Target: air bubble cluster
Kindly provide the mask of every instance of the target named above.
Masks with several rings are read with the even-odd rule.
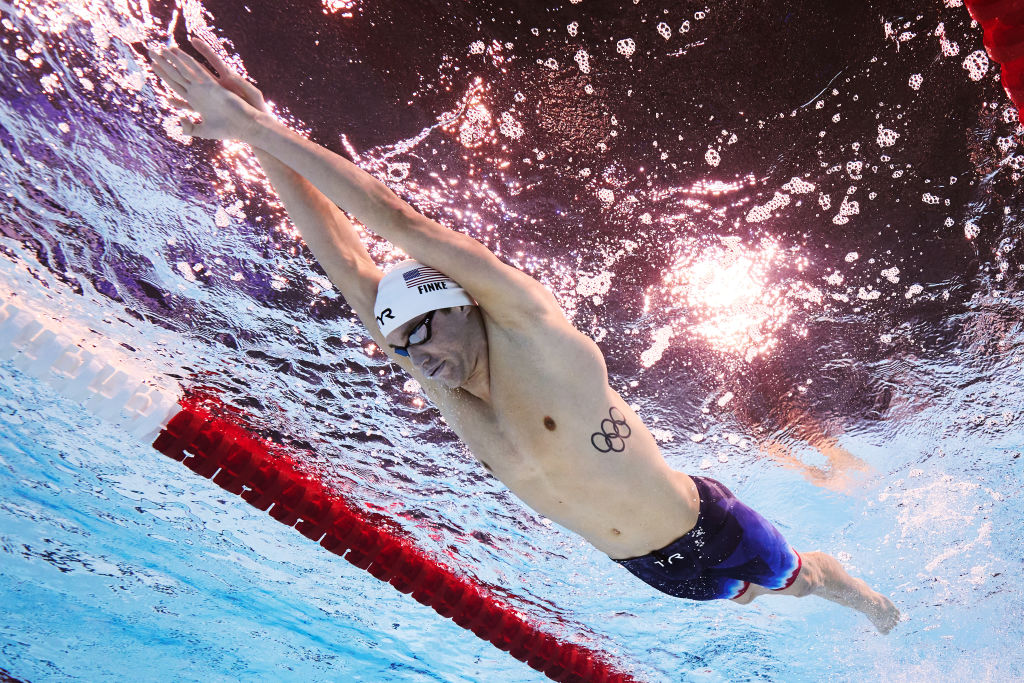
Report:
[[[789,195],[776,191],[773,197],[767,204],[756,206],[749,211],[746,217],[747,221],[752,223],[761,222],[771,217],[772,213],[788,205],[791,200]]]
[[[896,141],[900,136],[895,131],[885,128],[881,123],[878,127],[878,133],[876,141],[880,147],[890,147],[894,145]]]
[[[585,74],[590,74],[589,54],[584,50],[580,48],[575,54],[574,58],[579,67],[580,71]]]
[[[963,62],[963,67],[968,73],[969,78],[974,81],[979,81],[987,74],[990,64],[988,56],[984,50],[977,50],[969,55]]]

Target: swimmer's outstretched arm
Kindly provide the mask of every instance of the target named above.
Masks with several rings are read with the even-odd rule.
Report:
[[[184,132],[191,135],[219,139],[238,139],[266,152],[302,176],[333,202],[416,259],[440,270],[459,282],[491,316],[501,320],[529,320],[530,316],[558,309],[553,297],[538,283],[524,273],[504,264],[481,243],[469,236],[452,230],[423,216],[378,180],[344,158],[298,135],[265,112],[261,112],[220,86],[204,68],[180,49],[173,47],[153,55],[160,76],[203,117],[200,124],[183,123]]]
[[[382,349],[389,351],[373,321],[373,309],[377,286],[382,274],[360,240],[350,220],[338,207],[304,178],[264,150],[253,146],[253,151],[285,207],[287,213],[331,281],[339,290]],[[196,38],[191,43],[219,74],[215,81],[219,87],[237,96],[253,108],[262,112],[269,111],[260,90],[243,78],[221,59],[211,47]],[[159,76],[170,83],[175,78],[156,62],[154,67]],[[406,359],[397,356],[393,358],[405,367]],[[188,106],[188,102],[178,101],[179,105]]]

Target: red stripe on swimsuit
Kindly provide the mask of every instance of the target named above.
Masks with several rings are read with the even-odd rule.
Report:
[[[793,551],[797,558],[797,566],[783,587],[775,590],[780,591],[787,589],[795,582],[802,568],[802,558],[794,548]]]

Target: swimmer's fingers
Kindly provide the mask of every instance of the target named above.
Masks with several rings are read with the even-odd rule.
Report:
[[[182,109],[191,109],[190,105],[184,100],[174,97],[169,97],[168,102],[173,106]]]
[[[190,85],[214,81],[212,74],[203,67],[192,57],[177,47],[172,47],[165,52],[168,60],[172,62],[179,72],[185,79],[186,85]]]
[[[160,64],[169,75],[179,84],[183,86],[187,89],[196,84],[198,79],[195,76],[194,71],[173,52],[176,48],[166,50],[162,50],[155,55]]]
[[[190,37],[190,43],[210,64],[222,79],[232,75],[240,77],[232,68],[227,65],[209,44],[197,37]]]
[[[182,98],[187,98],[187,92],[185,86],[177,81],[173,75],[167,71],[167,67],[162,66],[155,58],[152,64],[153,70],[170,89]],[[185,106],[189,106],[186,101]]]
[[[182,57],[182,53],[177,48],[171,47],[166,50],[161,52],[161,57],[165,59],[168,64],[172,66],[183,84],[189,87],[198,80],[196,72]]]
[[[212,139],[243,139],[256,125],[255,110],[235,92],[221,86],[205,68],[176,48],[163,51],[153,51],[153,62],[155,71],[167,84],[178,98],[186,103],[188,107],[200,115],[202,120],[198,123],[187,120],[182,121],[182,131],[187,135]]]
[[[150,54],[152,61],[152,67],[161,79],[181,95],[185,97],[185,83],[183,78],[178,72],[174,65],[167,61],[162,52],[153,50]]]
[[[252,106],[262,111],[267,111],[262,92],[221,59],[210,45],[196,37],[191,37],[190,42],[197,51],[210,63],[220,76],[218,81],[221,86],[236,94]]]

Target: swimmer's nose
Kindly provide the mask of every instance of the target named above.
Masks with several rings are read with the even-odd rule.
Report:
[[[421,370],[425,368],[432,367],[437,364],[438,360],[428,349],[422,348],[428,345],[417,345],[409,348],[410,357],[415,367]]]

